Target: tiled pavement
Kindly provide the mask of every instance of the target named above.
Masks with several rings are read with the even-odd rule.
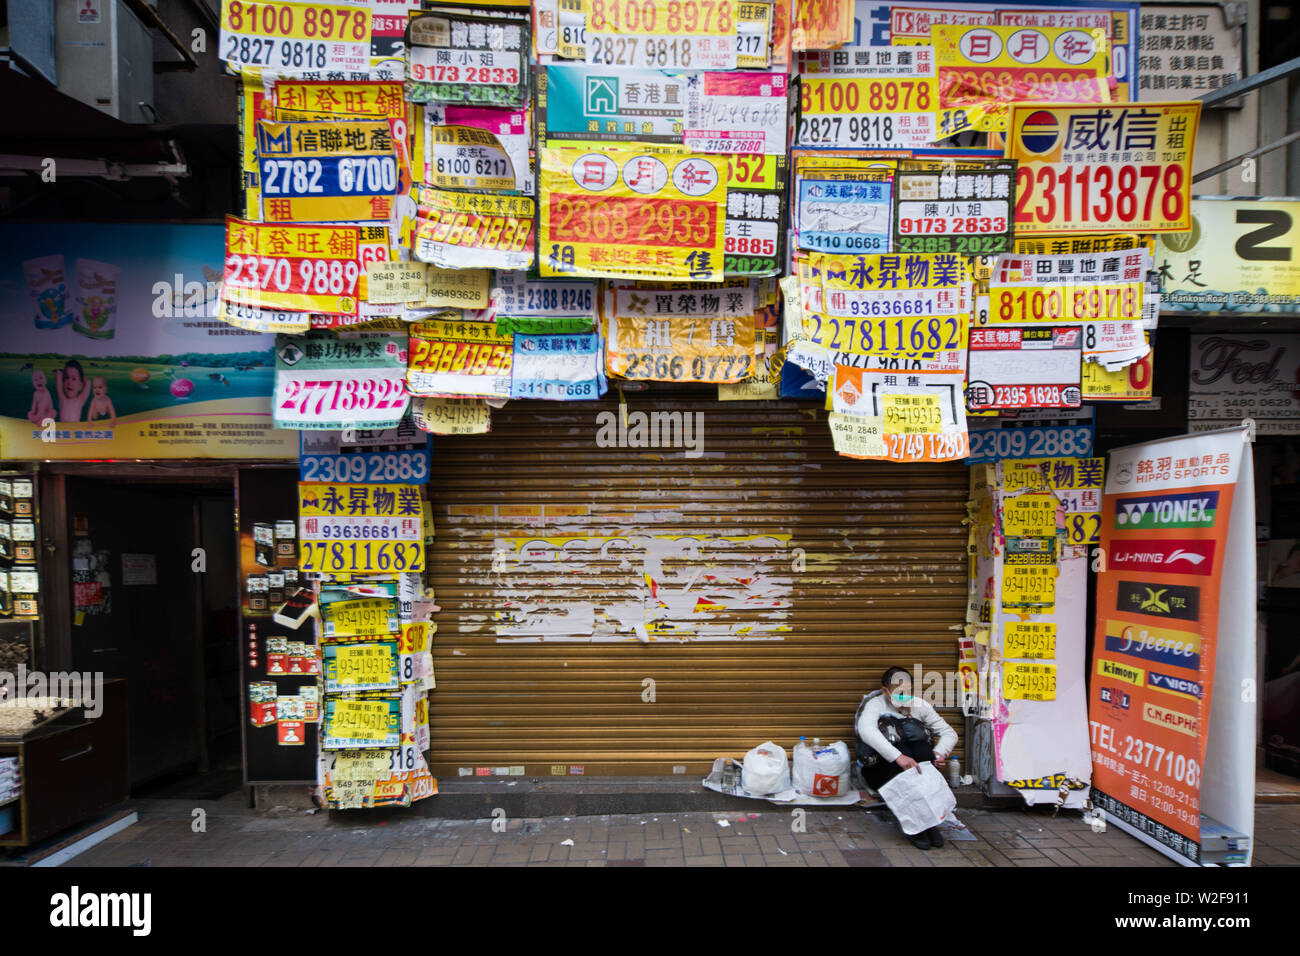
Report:
[[[139,822],[75,859],[77,866],[399,866],[414,865],[533,866],[1171,866],[1177,865],[1114,828],[1095,835],[1074,811],[1054,819],[1049,809],[1014,811],[962,810],[960,817],[977,839],[970,841],[947,840],[943,849],[921,851],[910,846],[886,812],[849,809],[806,813],[806,832],[793,832],[791,813],[767,806],[751,814],[702,812],[501,820],[495,833],[492,820],[440,820],[416,815],[336,816],[299,810],[252,811],[229,799],[210,802],[167,800],[138,802]],[[1300,865],[1300,806],[1265,806],[1257,809],[1255,865]],[[192,832],[193,808],[206,810],[206,832]]]

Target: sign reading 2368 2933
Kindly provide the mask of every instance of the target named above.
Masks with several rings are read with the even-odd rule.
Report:
[[[728,172],[726,157],[698,154],[680,148],[594,143],[541,149],[541,272],[542,276],[653,277],[716,282],[723,277],[725,201]]]

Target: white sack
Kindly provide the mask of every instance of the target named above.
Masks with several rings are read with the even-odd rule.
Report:
[[[905,770],[877,789],[878,793],[897,818],[904,833],[911,836],[939,825],[956,807],[956,798],[942,774],[929,762],[919,763],[920,773],[912,769]]]
[[[742,786],[748,792],[757,795],[764,795],[790,790],[790,773],[785,750],[770,740],[746,752],[742,766]]]
[[[797,792],[811,796],[832,797],[848,793],[852,788],[850,776],[850,759],[848,747],[844,742],[838,741],[815,751],[805,745],[796,745],[794,752],[793,786]]]

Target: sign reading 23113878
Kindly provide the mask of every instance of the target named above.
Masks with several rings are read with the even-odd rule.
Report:
[[[1074,106],[1012,106],[1006,156],[1019,161],[1016,192],[1015,231],[1017,237],[1044,234],[1116,232],[1181,232],[1190,228],[1191,159],[1199,121],[1200,102],[1156,104],[1121,104]]]

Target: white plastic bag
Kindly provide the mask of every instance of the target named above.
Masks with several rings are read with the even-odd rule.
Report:
[[[745,755],[742,766],[742,787],[748,792],[755,795],[765,795],[790,789],[790,774],[786,751],[771,740],[752,749]]]
[[[796,791],[805,795],[818,797],[839,796],[847,793],[851,789],[849,749],[844,742],[839,741],[815,750],[799,743],[794,749],[793,769],[793,784]]]
[[[956,798],[942,774],[929,762],[919,763],[920,773],[910,769],[905,770],[878,788],[878,793],[897,818],[904,833],[911,836],[939,825],[956,807]]]

